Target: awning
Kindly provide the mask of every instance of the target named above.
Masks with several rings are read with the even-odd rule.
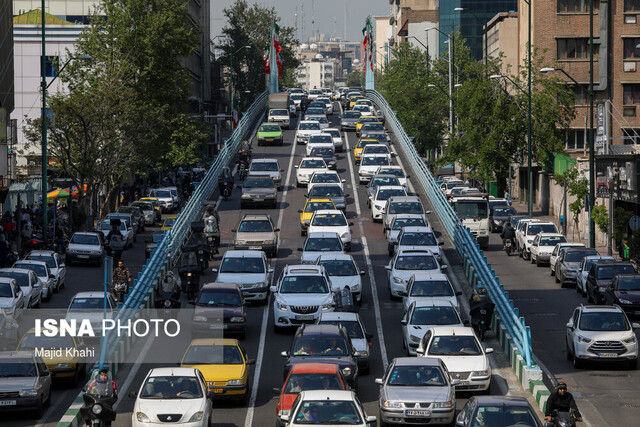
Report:
[[[408,19],[403,23],[402,27],[398,30],[398,36],[403,37],[407,37],[408,35],[408,23],[409,25]]]

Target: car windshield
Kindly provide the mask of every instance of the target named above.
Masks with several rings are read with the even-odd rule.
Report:
[[[197,301],[197,306],[205,306],[209,307],[214,306],[227,306],[238,307],[242,305],[242,300],[238,291],[226,289],[204,289],[201,293]]]
[[[314,144],[318,143],[325,144],[332,144],[332,139],[331,135],[312,135],[309,140],[309,144]]]
[[[361,132],[366,130],[371,131],[383,131],[384,127],[381,123],[371,122],[372,123],[367,123],[362,126]]]
[[[336,214],[318,214],[314,215],[311,225],[316,226],[327,226],[332,227],[347,226],[347,221],[343,214],[334,213]]]
[[[138,213],[138,209],[135,207],[126,206],[122,206],[118,208],[118,213],[130,213],[135,215]]]
[[[323,107],[319,108],[315,107],[317,108],[308,108],[306,111],[306,116],[317,115],[324,115],[325,113],[324,109]]]
[[[21,377],[33,377],[37,376],[36,366],[33,360],[29,359],[17,359],[13,358],[9,359],[3,358],[0,362],[0,378]]]
[[[307,213],[312,213],[316,211],[316,210],[329,209],[335,209],[335,205],[331,202],[329,201],[325,201],[327,202],[308,202],[305,206],[304,212]]]
[[[268,177],[248,177],[244,183],[244,188],[274,188],[274,183],[272,179]]]
[[[599,266],[597,270],[597,279],[602,280],[613,279],[616,275],[621,274],[634,274],[636,273],[632,265],[626,264],[614,264],[612,265],[607,265]]]
[[[104,298],[92,297],[80,297],[78,298],[74,298],[69,308],[69,311],[83,311],[104,310]]]
[[[13,294],[11,285],[8,283],[0,283],[0,298],[13,298]]]
[[[342,251],[342,243],[339,237],[335,236],[337,237],[331,238],[308,238],[303,249],[305,251]]]
[[[153,210],[153,206],[151,203],[139,202],[135,202],[131,205],[134,206],[138,207],[142,210],[145,211],[151,211]]]
[[[373,188],[379,186],[399,186],[400,184],[397,178],[395,177],[377,177],[373,179],[372,180],[369,186]]]
[[[360,112],[356,111],[347,111],[343,113],[343,118],[356,119],[360,117],[361,116]]]
[[[178,219],[174,217],[170,217],[166,219],[163,225],[163,227],[172,227],[176,221]]]
[[[301,424],[308,425],[359,425],[363,423],[361,416],[353,401],[321,400],[323,401],[305,401],[299,406],[296,414],[292,419],[295,425]]]
[[[96,246],[100,244],[99,238],[98,237],[94,235],[78,234],[74,234],[69,242],[75,244],[90,245],[94,245]]]
[[[76,347],[72,337],[68,335],[55,335],[51,337],[48,337],[43,334],[39,337],[34,334],[36,333],[27,333],[23,338],[18,347],[18,350],[29,350],[37,348],[49,348],[72,349]]]
[[[220,273],[264,273],[265,269],[263,259],[259,257],[225,257],[222,262],[220,268]]]
[[[262,125],[260,128],[260,132],[270,133],[271,132],[281,132],[280,126],[276,125]],[[282,115],[287,115],[288,117],[288,112],[285,111],[287,110],[280,110],[284,112],[283,113]]]
[[[344,389],[338,377],[337,373],[292,373],[289,377],[283,389],[284,394],[297,394],[302,391],[313,390],[342,390]]]
[[[372,144],[367,146],[363,152],[365,154],[387,154],[389,153],[389,149],[385,146],[381,144]]]
[[[14,271],[0,271],[0,277],[14,279],[20,287],[26,287],[30,286],[28,274]],[[9,284],[2,284],[5,285]]]
[[[282,116],[282,115],[289,116],[289,112],[288,110],[280,109],[274,109],[269,112],[273,115]]]
[[[393,386],[410,386],[414,387],[419,386],[445,386],[446,382],[445,377],[438,367],[432,366],[419,366],[396,365],[390,373],[387,380],[387,384]]]
[[[102,222],[101,226],[101,230],[105,231],[109,231],[112,230],[112,226],[109,220],[106,220]],[[123,221],[121,221],[119,226],[119,230],[122,231],[126,231],[126,223]]]
[[[172,196],[171,195],[170,191],[166,190],[152,190],[151,194],[152,194],[153,197],[162,198],[169,198]]]
[[[139,397],[143,399],[199,399],[203,397],[202,390],[200,385],[196,377],[191,377],[175,376],[156,376],[148,378],[143,387]]]
[[[339,138],[341,137],[340,133],[337,129],[333,130],[335,129],[328,130],[326,128],[324,132],[329,134],[333,137],[331,138]]]
[[[333,173],[316,173],[312,176],[311,181],[311,183],[340,183],[340,179],[338,175]]]
[[[323,320],[317,324],[340,325],[344,327],[348,333],[351,339],[364,339],[365,337],[362,327],[358,321],[336,320]]]
[[[328,120],[324,117],[322,117],[314,119],[317,120],[319,123],[324,124],[328,124]]]
[[[400,178],[404,178],[405,176],[403,170],[399,168],[381,168],[378,173],[383,174],[388,174],[393,175]]]
[[[293,94],[289,97],[293,100],[301,100],[303,96],[302,94]]]
[[[311,150],[310,156],[321,156],[332,157],[334,156],[334,152],[332,148],[326,147],[316,147]]]
[[[551,236],[547,237],[541,237],[539,242],[539,246],[551,246],[555,247],[556,244],[566,242],[566,238],[563,236]]]
[[[585,256],[597,255],[597,251],[578,251],[572,250],[566,252],[564,259],[565,262],[578,262],[582,260]]]
[[[238,228],[238,232],[273,232],[273,228],[271,222],[268,220],[246,220],[242,221]]]
[[[436,307],[416,307],[410,320],[410,324],[415,325],[452,325],[459,324],[460,320],[457,315],[456,309],[453,306],[447,307],[434,306]]]
[[[527,235],[532,235],[534,236],[541,232],[546,233],[557,233],[557,229],[555,225],[553,224],[530,224],[527,231]]]
[[[406,191],[402,188],[397,188],[385,189],[383,188],[376,192],[376,200],[381,201],[385,201],[390,198],[392,197],[399,196],[406,196]]]
[[[319,197],[317,196],[339,197],[343,197],[343,192],[339,185],[331,185],[321,186],[315,185],[317,186],[313,186],[308,196],[314,196]]]
[[[431,280],[425,281],[419,280],[421,281],[414,281],[409,292],[409,296],[414,297],[454,297],[454,292],[449,282],[445,280]]]
[[[328,293],[329,291],[327,284],[323,276],[315,276],[309,275],[307,276],[286,276],[283,280],[279,292],[285,294],[310,293]]]
[[[373,166],[388,165],[389,163],[389,158],[386,156],[363,156],[361,161],[361,165],[364,166]]]
[[[426,226],[424,219],[421,217],[417,218],[396,218],[392,226],[392,230],[400,230],[404,227],[415,226]]]
[[[474,356],[481,355],[482,353],[475,338],[471,336],[435,336],[432,341],[428,351],[428,355],[457,356]]]
[[[49,255],[37,254],[30,254],[25,258],[31,260],[42,261],[46,263],[49,267],[50,268],[57,268],[56,260],[55,260],[54,256]]]
[[[299,130],[320,130],[320,126],[319,123],[315,122],[304,122],[299,124]]]
[[[39,277],[44,277],[48,276],[46,269],[43,265],[33,264],[24,263],[16,262],[13,266],[13,268],[21,268],[31,270]]]
[[[390,204],[388,211],[389,214],[423,214],[424,211],[420,202],[394,202]]]
[[[319,354],[327,356],[344,356],[349,354],[350,346],[348,346],[344,338],[340,336],[314,336],[310,337],[300,337],[294,342],[292,355],[296,356],[319,355]]]
[[[325,108],[325,103],[320,101],[314,101],[309,104],[309,108],[313,108],[311,109],[318,108]]]
[[[477,420],[481,420],[483,424],[478,424],[476,425],[497,426],[532,427],[538,426],[537,417],[533,415],[529,408],[522,406],[509,406],[501,403],[500,406],[479,406],[475,415],[473,418]]]
[[[399,243],[400,245],[419,246],[438,246],[435,236],[432,232],[405,232],[402,236]]]
[[[300,165],[299,167],[305,169],[305,168],[312,169],[326,168],[326,164],[323,160],[315,159],[309,159],[307,160],[303,160]]]
[[[584,310],[580,318],[580,329],[586,331],[626,331],[630,329],[630,326],[624,313],[615,311],[601,311],[591,312]]]
[[[272,171],[277,172],[279,169],[278,164],[275,162],[253,162],[250,167],[250,171]]]
[[[368,145],[373,144],[379,144],[381,143],[377,140],[360,140],[357,145],[356,148],[363,148]]]
[[[317,264],[324,266],[327,272],[330,276],[347,277],[359,275],[354,264],[351,260],[344,259],[342,260],[320,260]]]
[[[466,219],[486,218],[488,214],[488,205],[486,201],[480,201],[478,202],[457,202],[453,204],[454,209],[456,212],[459,218]]]
[[[508,207],[498,207],[494,208],[494,216],[507,216],[514,215],[517,213],[514,208]]]
[[[438,268],[437,263],[433,255],[429,254],[420,254],[418,255],[413,254],[409,255],[400,255],[396,258],[395,269],[400,270],[433,270]]]
[[[635,276],[633,277],[619,277],[617,283],[617,290],[622,291],[640,291],[640,276]]]

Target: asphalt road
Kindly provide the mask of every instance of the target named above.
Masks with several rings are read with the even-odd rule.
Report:
[[[380,377],[389,361],[407,354],[403,349],[400,322],[402,310],[400,301],[391,301],[387,289],[387,273],[384,268],[389,262],[386,241],[381,225],[372,221],[370,210],[366,206],[365,187],[357,185],[357,169],[353,163],[352,148],[357,141],[354,132],[344,134],[347,151],[339,154],[338,171],[346,181],[345,190],[350,196],[347,200],[347,218],[354,223],[352,253],[359,268],[367,272],[363,279],[363,302],[360,315],[368,332],[374,334],[370,374],[361,376],[359,382],[359,397],[369,415],[378,415],[378,387],[374,382],[375,378]],[[275,334],[273,330],[272,302],[266,305],[249,306],[247,336],[242,342],[250,358],[258,359],[250,374],[250,386],[254,389],[248,407],[232,402],[215,401],[213,421],[216,426],[254,426],[272,425],[275,421],[275,405],[277,398],[271,390],[282,386],[282,369],[284,361],[279,352],[290,349],[293,333]],[[297,119],[292,119],[291,130],[285,131],[285,144],[281,147],[259,147],[253,143],[253,158],[277,158],[283,171],[283,190],[278,195],[278,208],[274,210],[254,209],[243,211],[239,209],[240,190],[236,188],[232,197],[219,205],[222,234],[222,252],[232,243],[232,230],[244,212],[264,212],[270,214],[281,230],[278,257],[271,261],[277,276],[285,265],[299,263],[298,249],[305,239],[300,236],[298,209],[303,208],[305,188],[296,188],[294,167],[304,155],[305,147],[293,144]],[[149,369],[160,365],[144,363],[145,355],[163,350],[155,342],[140,344],[139,355],[140,364],[126,367],[119,372],[117,380],[120,390],[120,399],[117,405],[118,418],[113,426],[130,426],[134,399],[128,397],[128,392],[139,388]],[[68,271],[67,289],[53,298],[49,304],[65,308],[72,295],[81,290],[102,289],[102,269],[72,266]],[[55,387],[51,410],[39,421],[25,419],[25,414],[11,415],[3,420],[4,426],[54,425],[77,395],[78,389]],[[139,236],[137,244],[125,253],[124,258],[134,274],[139,271],[144,257],[144,236]],[[458,393],[457,407],[461,408],[470,395],[465,393]],[[177,337],[174,345],[186,348],[189,339]],[[214,274],[209,270],[200,282],[214,281]],[[337,127],[339,118],[338,114],[329,117],[332,126]],[[210,263],[210,267],[217,267],[221,259],[220,254]],[[497,381],[493,381],[491,392],[498,395]]]

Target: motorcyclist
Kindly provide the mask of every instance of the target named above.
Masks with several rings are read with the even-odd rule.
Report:
[[[111,229],[107,235],[106,240],[107,244],[106,246],[107,254],[113,257],[116,264],[119,263],[121,257],[124,249],[124,237],[119,228],[119,222],[115,221],[111,225]]]
[[[117,400],[117,389],[115,381],[109,378],[109,372],[108,368],[104,368],[99,371],[99,376],[91,382],[87,390],[91,390],[93,387],[97,387],[101,384],[109,383],[110,381],[112,387],[115,400]]]
[[[479,284],[475,294],[471,297],[469,301],[471,321],[473,327],[476,331],[481,321],[484,320],[487,325],[490,323],[495,306],[491,301],[487,292],[487,289],[481,284]]]
[[[180,284],[178,280],[172,271],[165,272],[165,274],[161,283],[160,295],[166,298],[178,299],[180,291]]]
[[[119,259],[117,266],[113,272],[113,283],[127,283],[127,293],[132,282],[132,278],[129,269],[125,266],[123,261]]]
[[[204,232],[207,237],[210,241],[211,250],[211,254],[218,253],[218,247],[220,240],[219,219],[219,215],[217,211],[214,207],[210,206],[207,209],[204,219],[205,229],[204,227]]]
[[[547,401],[545,413],[545,419],[550,422],[555,409],[559,412],[569,412],[573,410],[576,417],[576,421],[583,421],[574,398],[572,394],[568,392],[566,383],[562,382],[558,382],[555,392],[551,393]]]
[[[222,173],[219,179],[219,190],[222,195],[224,189],[226,188],[229,190],[229,194],[230,194],[233,187],[234,179],[229,168],[228,167],[224,167],[222,171]]]
[[[510,222],[506,222],[500,235],[503,240],[503,244],[508,238],[511,242],[512,246],[513,249],[515,246],[515,230],[512,226]]]

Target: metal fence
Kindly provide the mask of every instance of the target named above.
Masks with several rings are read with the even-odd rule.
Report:
[[[433,208],[458,251],[465,261],[465,273],[472,282],[482,283],[488,290],[489,295],[496,306],[496,310],[516,346],[529,368],[534,364],[531,343],[531,334],[529,326],[526,327],[524,318],[519,316],[518,310],[500,282],[468,228],[464,227],[436,183],[434,178],[419,154],[389,105],[382,95],[374,90],[367,90],[367,97],[377,104],[384,114],[388,125],[394,133],[399,143],[396,148],[403,153],[410,165],[415,178],[414,183],[420,186],[429,199]]]

